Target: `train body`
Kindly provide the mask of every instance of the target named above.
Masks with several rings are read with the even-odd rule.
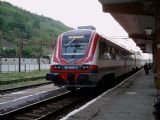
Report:
[[[122,46],[119,45],[97,33],[96,31],[87,29],[78,29],[76,30],[72,30],[64,33],[60,35],[59,36],[56,43],[51,61],[50,72],[51,73],[47,73],[46,78],[48,80],[53,81],[56,85],[60,86],[75,87],[94,87],[100,82],[103,77],[107,75],[107,76],[111,75],[112,77],[116,77],[124,74],[131,71],[137,67],[140,67],[140,61],[138,57],[131,51]]]

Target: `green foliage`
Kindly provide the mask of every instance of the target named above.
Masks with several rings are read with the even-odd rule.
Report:
[[[31,58],[29,57],[35,58],[39,57],[40,51],[40,47],[38,46],[27,46],[29,47],[25,47],[22,52],[22,57],[27,58]]]
[[[17,56],[17,52],[16,48],[7,48],[5,49],[0,49],[0,55],[3,57],[9,57],[7,56],[12,57],[16,57]]]
[[[59,34],[63,32],[71,29],[59,21],[57,21],[47,17],[36,15],[27,11],[12,5],[9,3],[5,2],[1,2],[0,9],[0,31],[2,34],[3,39],[4,39],[16,45],[19,45],[22,38],[25,39],[30,42],[34,42],[43,41],[47,43],[55,43],[55,41]],[[37,47],[36,50],[34,50],[31,46],[31,48],[28,47],[23,50],[23,55],[27,57],[30,57],[34,55],[32,54],[37,54],[35,51],[37,51]],[[48,47],[47,45],[46,48]]]

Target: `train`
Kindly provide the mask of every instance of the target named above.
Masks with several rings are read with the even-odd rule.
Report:
[[[113,79],[117,77],[127,73],[141,67],[141,64],[140,55],[135,53],[131,50],[130,50],[123,46],[114,42],[114,41],[100,34],[93,29],[86,29],[80,28],[82,29],[71,30],[63,33],[58,36],[53,53],[52,60],[51,58],[50,72],[46,74],[46,79],[54,82],[55,85],[60,86],[65,86],[69,88],[88,88],[97,86],[102,80],[104,78],[111,78]]]

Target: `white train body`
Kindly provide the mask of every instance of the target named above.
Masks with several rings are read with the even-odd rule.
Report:
[[[127,73],[140,66],[140,63],[135,54],[129,50],[128,50],[124,47],[119,45],[104,37],[100,35],[96,32],[94,30],[80,29],[78,30],[74,30],[66,32],[60,35],[59,36],[56,44],[51,62],[51,72],[46,75],[46,79],[49,80],[53,81],[56,85],[62,86],[75,87],[93,87],[97,85],[101,80],[104,76],[109,75],[113,75],[111,76],[116,77]]]

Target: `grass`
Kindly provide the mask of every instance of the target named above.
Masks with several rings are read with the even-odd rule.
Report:
[[[2,85],[0,84],[1,91],[2,90],[10,89],[17,88],[27,86],[40,84],[41,83],[47,83],[48,81],[44,79],[39,79],[41,80],[33,81],[19,82],[18,83],[8,84],[3,85],[2,83]]]
[[[34,70],[36,71],[24,72],[19,72],[5,73],[0,73],[0,81],[7,81],[19,79],[25,78],[29,78],[36,77],[45,76],[47,72],[48,74],[49,70],[44,70],[38,71],[40,70]]]
[[[0,81],[9,81],[21,79],[26,78],[38,77],[45,76],[47,72],[48,74],[49,70],[44,70],[38,71],[40,70],[33,70],[35,71],[25,72],[20,72],[4,73],[0,73]],[[30,80],[30,79],[28,80],[19,82],[7,84],[0,84],[0,90],[10,89],[15,88],[26,86],[34,85],[42,83],[46,83],[49,82],[45,79],[44,79]]]

